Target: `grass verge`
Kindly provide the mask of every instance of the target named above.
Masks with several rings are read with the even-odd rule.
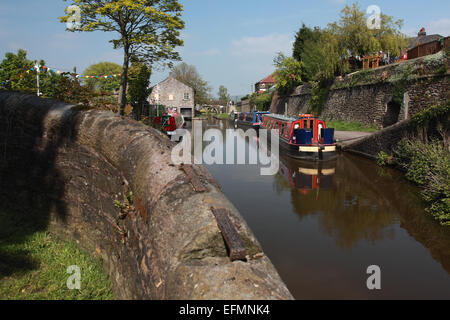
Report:
[[[333,128],[337,131],[347,131],[368,132],[375,132],[379,129],[373,126],[367,126],[361,123],[353,121],[344,121],[334,120],[325,121],[328,128]]]
[[[15,216],[0,210],[0,299],[11,300],[109,300],[114,298],[110,281],[102,269],[101,261],[81,251],[71,242],[61,240],[46,230],[36,230],[32,220],[25,222]],[[73,265],[79,266],[81,273],[81,290],[69,290],[67,286],[67,280],[72,275],[67,273],[67,268]]]

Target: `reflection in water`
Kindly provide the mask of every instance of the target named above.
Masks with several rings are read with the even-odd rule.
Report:
[[[207,167],[221,185],[224,192],[240,211],[259,240],[264,250],[272,261],[294,296],[299,299],[410,299],[421,298],[425,299],[450,298],[450,232],[425,214],[417,189],[405,181],[401,173],[387,169],[381,170],[371,161],[342,153],[335,162],[319,163],[304,162],[281,156],[279,172],[274,176],[260,176],[259,166],[233,166],[213,165]],[[379,265],[382,271],[382,291],[367,291],[367,267],[374,264]],[[227,129],[229,123],[225,121],[210,121],[219,128]]]
[[[392,214],[370,191],[370,186],[364,185],[364,180],[356,176],[358,172],[356,168],[348,169],[347,159],[343,158],[338,161],[321,163],[307,162],[300,162],[281,156],[279,175],[288,183],[282,184],[284,190],[290,190],[292,204],[300,218],[312,215],[317,215],[321,230],[335,239],[337,245],[343,248],[352,248],[362,239],[373,242],[386,237],[392,238],[394,230],[387,228],[393,221]],[[335,174],[337,169],[338,173],[345,172],[345,176]],[[280,179],[275,177],[274,182],[276,186]],[[274,190],[280,190],[278,185]]]

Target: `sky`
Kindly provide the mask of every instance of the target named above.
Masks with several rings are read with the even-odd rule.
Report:
[[[255,83],[274,72],[273,59],[279,51],[291,56],[295,34],[302,25],[325,27],[328,23],[338,20],[340,12],[344,6],[356,2],[341,0],[211,0],[179,0],[184,7],[183,18],[186,24],[182,34],[184,46],[178,48],[183,62],[195,66],[202,77],[212,88],[212,94],[216,96],[220,85],[224,85],[232,96],[245,95],[250,93]],[[49,67],[63,71],[72,71],[75,66],[79,73],[85,70],[89,65],[103,61],[110,61],[122,65],[123,57],[122,51],[113,49],[109,41],[117,36],[113,34],[101,32],[79,33],[66,32],[65,24],[59,22],[58,17],[64,15],[64,9],[72,1],[54,0],[0,0],[0,57],[3,58],[6,52],[15,52],[21,48],[27,50],[29,59],[43,59]],[[424,26],[428,34],[450,35],[450,0],[402,0],[392,1],[360,0],[359,4],[364,11],[371,5],[378,5],[383,13],[404,20],[403,32],[411,37],[415,35]],[[152,86],[165,79],[170,72],[167,68],[153,71],[151,82]]]

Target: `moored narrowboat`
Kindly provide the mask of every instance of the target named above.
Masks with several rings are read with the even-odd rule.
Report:
[[[238,118],[239,118],[240,112],[238,112],[232,111],[230,114],[228,120],[229,118],[229,121],[234,123],[237,122]]]
[[[335,159],[337,156],[337,146],[334,140],[334,129],[326,127],[325,121],[318,119],[312,115],[308,114],[302,114],[297,117],[291,117],[273,114],[264,114],[262,120],[261,129],[268,129],[268,136],[275,134],[279,137],[280,151],[291,157],[298,159],[320,161]]]
[[[255,130],[259,129],[262,122],[262,116],[270,114],[269,112],[254,111],[254,112],[249,113],[241,112],[238,117],[236,121],[238,125],[241,125],[254,128]]]

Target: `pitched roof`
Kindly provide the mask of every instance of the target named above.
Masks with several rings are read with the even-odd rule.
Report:
[[[259,83],[275,83],[275,81],[272,76],[273,75],[269,75],[269,76],[258,82]]]
[[[437,41],[443,36],[436,34],[432,35],[421,35],[415,38],[411,38],[409,44],[409,49],[411,49],[418,46],[419,44],[422,45],[435,41]]]

